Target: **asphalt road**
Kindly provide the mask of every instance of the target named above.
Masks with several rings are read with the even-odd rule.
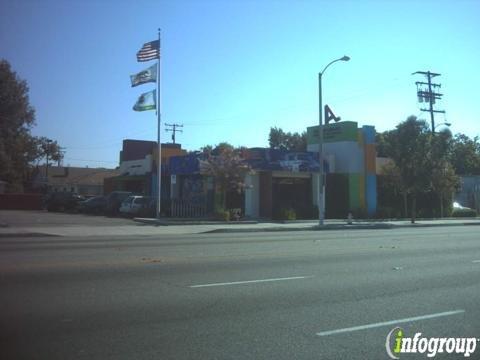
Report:
[[[374,359],[387,359],[385,336],[398,324],[408,337],[420,331],[424,337],[480,337],[480,233],[476,226],[412,229],[230,234],[204,234],[184,236],[102,237],[76,237],[0,238],[0,359]],[[480,359],[480,342],[470,358]],[[464,358],[461,354],[444,355],[436,358]],[[428,358],[420,356],[402,354],[401,358]]]

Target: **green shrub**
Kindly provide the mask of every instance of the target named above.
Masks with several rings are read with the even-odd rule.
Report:
[[[217,209],[215,213],[215,218],[216,220],[225,221],[230,221],[230,212],[226,210],[222,209]]]
[[[464,209],[454,209],[452,213],[452,217],[476,217],[477,215],[477,214],[476,210],[467,208],[462,208]]]
[[[279,218],[280,216],[280,220],[296,220],[297,216],[296,217],[296,212],[295,210],[290,208],[291,209],[282,208],[280,211]]]

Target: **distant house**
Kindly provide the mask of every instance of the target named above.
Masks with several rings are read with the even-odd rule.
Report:
[[[34,179],[33,184],[34,188],[49,192],[71,192],[86,196],[92,196],[103,195],[104,191],[103,184],[105,178],[119,175],[120,171],[116,169],[96,168],[69,167],[57,166],[48,166],[48,173],[45,165],[37,167],[37,174]]]

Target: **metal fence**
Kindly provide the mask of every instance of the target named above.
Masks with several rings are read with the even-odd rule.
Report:
[[[206,206],[194,205],[187,201],[183,200],[175,199],[171,199],[171,217],[191,218],[202,217],[206,216]]]

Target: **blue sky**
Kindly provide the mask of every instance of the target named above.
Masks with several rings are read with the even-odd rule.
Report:
[[[302,131],[318,122],[318,92],[317,73],[331,60],[348,54],[352,61],[336,63],[328,69],[323,79],[324,101],[344,120],[358,121],[360,125],[373,125],[380,131],[390,129],[411,114],[429,119],[427,113],[421,114],[416,98],[415,81],[424,79],[410,75],[417,70],[439,72],[444,98],[438,106],[446,111],[446,116],[438,115],[437,122],[450,121],[452,133],[462,132],[470,136],[480,135],[480,110],[478,106],[480,75],[479,16],[480,2],[475,0],[434,1],[181,1],[74,0],[50,1],[3,0],[0,5],[0,58],[6,58],[18,74],[30,84],[30,101],[36,109],[37,124],[32,133],[53,138],[66,148],[65,166],[115,167],[123,138],[156,140],[157,123],[154,111],[136,113],[131,109],[139,94],[154,88],[153,84],[130,88],[129,75],[148,67],[151,63],[137,63],[135,55],[142,44],[157,37],[157,28],[162,28],[161,91],[162,121],[184,124],[183,133],[176,138],[188,151],[226,140],[234,145],[267,146],[270,127],[276,126],[288,131]],[[169,142],[170,134],[162,131],[162,138]]]

